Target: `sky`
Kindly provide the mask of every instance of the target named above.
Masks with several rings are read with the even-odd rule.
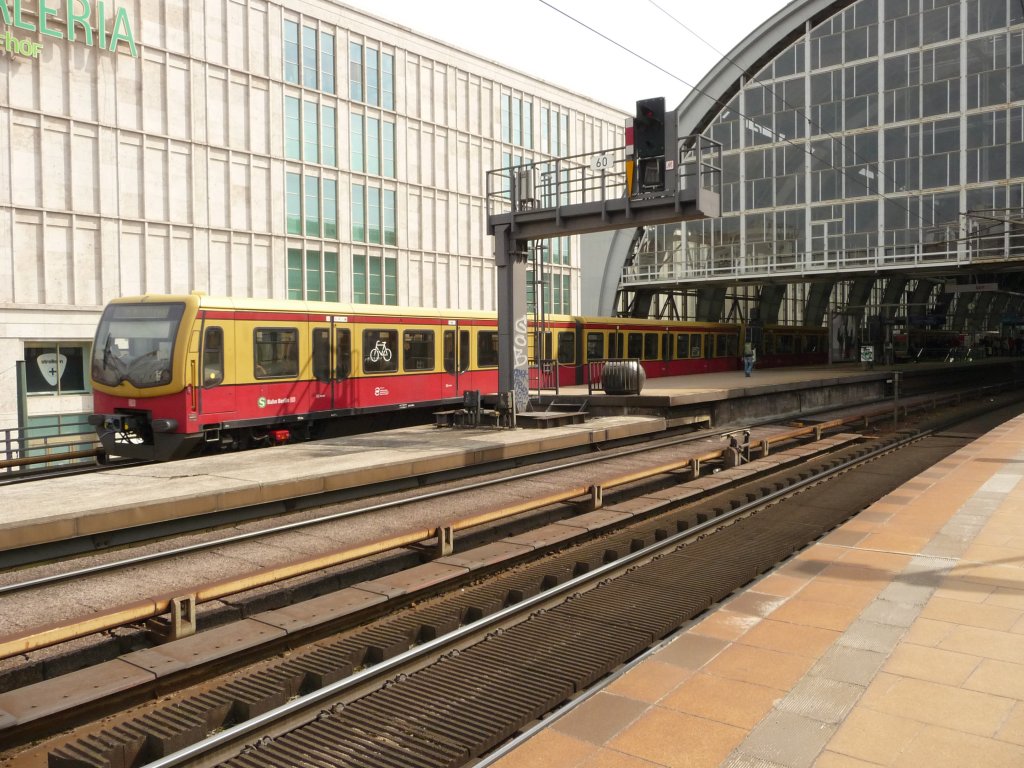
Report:
[[[344,3],[424,34],[632,114],[636,100],[664,95],[668,109],[674,108],[700,79],[727,53],[759,25],[787,4],[785,0],[554,0],[340,0]],[[637,52],[653,64],[648,64],[622,48]],[[572,20],[567,15],[595,29],[594,33]]]

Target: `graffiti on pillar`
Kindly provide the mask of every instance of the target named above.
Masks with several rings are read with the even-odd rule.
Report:
[[[528,324],[527,317],[525,314],[516,320],[515,325],[513,339],[515,369],[527,368],[529,364],[528,353],[528,336],[527,338]]]

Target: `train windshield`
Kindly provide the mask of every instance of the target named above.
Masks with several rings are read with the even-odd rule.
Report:
[[[172,376],[174,344],[185,305],[181,303],[111,304],[104,311],[97,330],[92,359],[92,377],[95,382],[115,387],[124,381],[139,388],[155,387],[170,383]]]

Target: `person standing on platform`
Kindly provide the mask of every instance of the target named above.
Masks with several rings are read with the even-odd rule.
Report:
[[[756,350],[751,342],[744,343],[743,362],[745,376],[750,378],[756,359]]]

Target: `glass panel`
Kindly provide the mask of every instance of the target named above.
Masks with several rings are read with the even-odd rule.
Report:
[[[56,394],[86,391],[85,378],[85,349],[81,346],[53,344],[49,346],[25,346],[26,384],[28,394]],[[169,368],[169,356],[158,369]],[[169,369],[166,374],[169,381]]]
[[[560,364],[571,364],[575,362],[575,332],[559,332],[557,335],[557,359]]]
[[[283,32],[284,44],[284,77],[286,82],[296,84],[300,83],[299,76],[299,34],[297,22],[285,20]]]
[[[315,163],[319,162],[318,107],[315,102],[303,102],[304,121],[304,153],[306,162]]]
[[[369,278],[369,302],[372,304],[383,304],[383,299],[382,272],[381,257],[377,256],[368,256]]]
[[[337,220],[338,216],[337,199],[337,181],[333,179],[323,179],[323,237],[333,239],[337,237]]]
[[[364,160],[363,115],[352,114],[350,118],[350,162],[351,170],[355,172],[363,172],[365,167]]]
[[[367,269],[366,256],[362,254],[354,254],[352,260],[352,285],[353,301],[357,303],[368,303],[367,290]]]
[[[382,74],[381,93],[381,106],[387,109],[391,110],[395,108],[394,101],[395,85],[394,78],[394,58],[392,54],[381,53],[381,70]]]
[[[336,329],[336,348],[335,352],[336,372],[336,379],[344,379],[348,377],[352,369],[352,361],[351,332],[346,329]]]
[[[315,328],[312,333],[312,372],[315,379],[322,381],[330,380],[331,369],[330,354],[330,330],[326,328]]]
[[[321,300],[321,260],[319,251],[308,250],[306,253],[306,299],[311,300]]]
[[[381,244],[381,189],[373,187],[366,187],[367,199],[367,239],[369,243]]]
[[[352,239],[358,242],[365,242],[365,208],[364,185],[352,184],[351,201]]]
[[[301,174],[288,172],[286,176],[286,230],[288,234],[302,234],[301,205]]]
[[[403,334],[403,369],[407,371],[433,371],[434,367],[435,347],[434,331],[412,330],[405,330]]]
[[[285,155],[287,159],[301,160],[299,98],[285,96]]]
[[[368,373],[394,372],[398,370],[398,356],[397,351],[398,331],[391,329],[369,329],[363,331],[363,370]]]
[[[366,117],[366,172],[375,175],[380,175],[380,145],[379,120],[371,117]]]
[[[324,105],[322,113],[322,161],[324,165],[337,166],[337,156],[336,151],[337,141],[336,118],[336,108]]]
[[[471,350],[471,339],[470,332],[466,330],[459,331],[459,355],[458,360],[460,373],[466,371],[470,368]]]
[[[379,84],[378,61],[378,51],[371,49],[366,49],[366,103],[375,106],[379,106]]]
[[[92,379],[114,387],[126,380],[138,387],[153,387],[170,382],[173,349],[184,308],[183,303],[111,304],[104,311],[97,329],[92,361]]]
[[[383,121],[382,148],[382,174],[387,177],[391,178],[395,178],[395,124],[387,121]]]
[[[643,354],[643,333],[629,333],[627,337],[627,357],[632,358],[642,358]]]
[[[385,245],[397,245],[396,201],[396,192],[393,190],[383,190],[383,232]]]
[[[588,332],[586,339],[587,349],[586,355],[588,360],[604,359],[604,334],[597,332]]]
[[[350,43],[349,50],[349,75],[350,85],[349,96],[352,101],[363,101],[363,66],[362,62],[363,52],[362,46],[356,43]]]
[[[303,266],[302,253],[301,249],[289,248],[287,252],[287,269],[288,299],[293,300],[300,300],[304,298],[303,293]]]
[[[655,333],[644,333],[644,358],[650,360],[655,360],[660,358],[659,345],[659,334]]]
[[[492,367],[497,367],[498,363],[498,333],[495,331],[480,331],[477,336],[477,363],[479,368]]]
[[[202,382],[204,387],[211,387],[220,384],[224,378],[224,354],[223,329],[219,327],[209,327],[205,330],[202,356],[203,364]]]
[[[324,284],[324,301],[338,301],[339,296],[338,281],[338,254],[335,252],[325,252],[323,264]]]
[[[318,64],[317,59],[317,32],[315,28],[303,26],[303,60],[302,64],[303,76],[303,80],[302,84],[306,87],[315,89],[317,85]]]
[[[320,191],[319,178],[312,176],[305,176],[305,234],[308,236],[320,236]]]
[[[398,302],[397,279],[397,259],[393,258],[384,258],[384,304],[392,306],[397,306]]]
[[[456,332],[453,330],[445,330],[443,333],[443,370],[447,373],[454,374],[456,369]]]
[[[258,328],[253,331],[254,353],[254,374],[257,379],[294,377],[298,375],[298,330],[294,328]]]
[[[321,90],[331,94],[335,93],[335,41],[333,35],[326,33],[321,33],[320,39],[321,55],[321,64],[320,68],[321,82]]]

